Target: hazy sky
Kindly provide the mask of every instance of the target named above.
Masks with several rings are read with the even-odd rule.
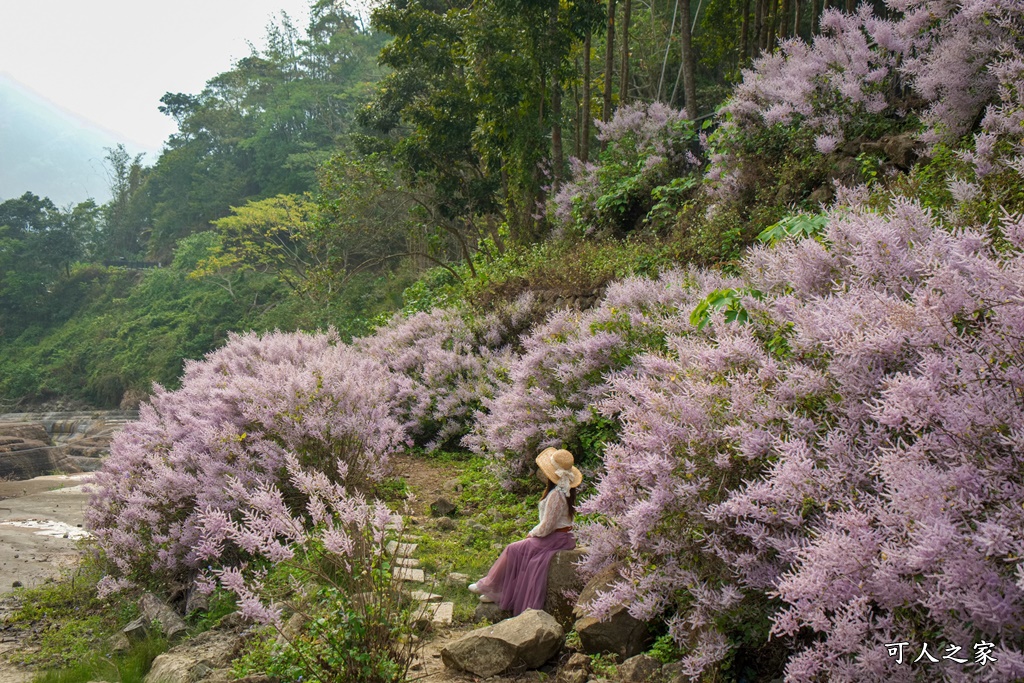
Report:
[[[232,62],[249,54],[247,40],[262,48],[266,25],[284,9],[301,29],[306,25],[309,0],[178,0],[171,2],[133,0],[0,0],[0,71],[63,108],[115,134],[134,151],[158,150],[175,128],[171,119],[157,111],[164,92],[199,93],[207,80],[231,67]]]

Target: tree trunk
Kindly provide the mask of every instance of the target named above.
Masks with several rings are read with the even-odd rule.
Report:
[[[583,85],[582,124],[580,160],[587,162],[589,158],[590,130],[592,117],[591,111],[591,32],[588,28],[584,41]]]
[[[629,32],[631,16],[631,0],[625,0],[623,11],[623,38],[620,74],[620,98],[619,105],[620,107],[628,104],[629,98]]]
[[[755,4],[754,31],[754,39],[750,55],[751,58],[756,58],[759,52],[764,49],[765,37],[765,30],[764,11],[766,4],[766,0],[754,0]]]
[[[856,11],[857,0],[846,0],[846,12],[851,14]]]
[[[552,173],[553,182],[551,195],[557,193],[562,181],[564,166],[564,161],[562,137],[562,98],[560,76],[557,67],[552,74],[551,115]]]
[[[778,37],[780,41],[785,39],[791,35],[793,8],[793,0],[782,0],[781,7],[779,25]]]
[[[667,66],[668,57],[669,55],[676,24],[676,19],[678,14],[679,0],[675,0],[671,24],[664,55],[657,91],[656,100],[661,101]]]
[[[773,53],[776,44],[779,3],[778,0],[769,0],[768,35],[766,50]]]
[[[793,4],[794,6],[794,14],[792,35],[795,37],[802,37],[800,30],[801,18],[801,0],[794,0]]]
[[[607,122],[611,119],[612,99],[612,86],[614,66],[615,9],[616,0],[609,0],[608,4],[607,23],[607,33],[605,63],[604,84],[602,121]]]
[[[818,34],[820,29],[819,21],[821,10],[819,6],[819,0],[811,0],[811,5],[810,9],[811,15],[811,38]]]
[[[695,80],[695,61],[692,44],[692,38],[690,18],[690,0],[682,0],[681,7],[684,20],[680,35],[681,41],[681,68],[683,76],[685,107],[689,119],[695,119],[698,115]]]
[[[742,7],[742,17],[740,43],[739,62],[741,66],[745,63],[749,48],[749,26],[750,0],[743,0]]]

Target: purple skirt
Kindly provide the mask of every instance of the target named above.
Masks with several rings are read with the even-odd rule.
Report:
[[[503,609],[511,611],[514,616],[528,609],[543,609],[546,596],[548,569],[555,551],[575,549],[575,540],[571,533],[566,531],[556,531],[543,538],[528,537],[507,546],[484,578],[476,583],[481,593],[491,599]]]

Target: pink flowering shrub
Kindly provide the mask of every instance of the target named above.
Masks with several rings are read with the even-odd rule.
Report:
[[[435,309],[407,317],[398,315],[371,335],[355,341],[355,348],[407,379],[395,401],[395,417],[405,425],[411,436],[428,451],[456,441],[469,430],[472,416],[484,400],[492,396],[510,361],[509,336],[504,330],[497,315],[473,329],[459,310]],[[529,308],[529,302],[518,304],[520,308]]]
[[[204,508],[198,517],[202,537],[196,552],[201,560],[220,564],[228,546],[243,550],[248,560],[202,571],[198,584],[203,591],[212,591],[217,584],[235,594],[242,616],[274,628],[284,645],[276,647],[266,672],[282,680],[334,682],[390,683],[406,680],[414,648],[409,617],[398,581],[392,576],[393,556],[386,543],[398,534],[388,530],[393,515],[381,501],[370,501],[329,478],[321,471],[302,467],[295,456],[287,454],[283,482],[295,493],[289,494],[269,481],[246,486],[234,478],[228,484],[232,496],[246,512],[243,518],[215,508]],[[285,605],[305,618],[301,629],[282,629],[281,592],[288,595]],[[278,576],[287,571],[291,583],[275,591],[267,582],[267,563],[272,563]],[[298,498],[302,504],[288,504],[287,498]]]
[[[960,3],[941,0],[886,0],[893,18],[880,18],[864,3],[853,15],[830,9],[821,18],[822,33],[809,44],[795,38],[782,43],[778,52],[762,56],[745,75],[725,108],[721,126],[713,141],[708,176],[719,199],[739,195],[763,180],[750,170],[758,166],[757,154],[765,151],[766,140],[781,134],[804,155],[827,155],[841,149],[846,142],[859,143],[889,133],[909,130],[931,145],[942,141],[953,143],[972,130],[987,106],[999,99],[1001,63],[1024,41],[1024,4],[1019,0],[969,0]]]
[[[333,331],[325,334],[286,333],[233,335],[224,347],[186,365],[181,388],[173,392],[158,387],[151,401],[140,408],[140,420],[127,426],[111,443],[111,453],[96,478],[85,520],[118,573],[106,585],[116,588],[124,579],[189,580],[210,558],[200,558],[200,514],[216,509],[233,518],[247,514],[235,492],[238,488],[281,484],[289,454],[337,479],[353,483],[379,479],[387,472],[389,456],[405,443],[405,431],[392,414],[392,399],[406,390],[401,379],[374,360],[341,343]],[[240,549],[225,545],[223,559],[230,559]]]
[[[594,465],[606,442],[614,437],[618,425],[604,418],[593,409],[606,392],[606,375],[629,365],[634,356],[644,351],[663,351],[665,337],[681,324],[680,303],[689,304],[695,282],[703,281],[710,276],[676,272],[655,280],[632,278],[610,285],[601,304],[587,311],[563,310],[556,312],[522,339],[522,352],[511,361],[507,379],[493,398],[484,398],[471,432],[462,442],[476,452],[495,459],[511,474],[521,474],[539,451],[548,446],[563,445],[574,449],[578,457]]]
[[[691,149],[697,139],[683,111],[674,109],[662,103],[637,103],[618,108],[610,122],[596,121],[599,140],[607,146],[600,154],[597,162],[582,163],[574,159],[573,180],[565,184],[553,200],[552,219],[563,233],[588,235],[601,230],[624,233],[636,228],[640,221],[659,218],[659,205],[671,201],[696,185],[696,179],[684,184],[683,177],[698,168],[699,162]]]
[[[894,197],[884,212],[849,205],[832,210],[822,241],[807,239],[755,250],[744,260],[740,301],[745,315],[728,324],[720,310],[700,330],[675,322],[666,327],[665,352],[638,355],[629,366],[609,375],[598,401],[599,411],[622,424],[619,440],[609,446],[597,492],[581,509],[599,516],[578,533],[591,570],[620,561],[624,580],[589,606],[597,616],[624,599],[637,617],[667,616],[674,639],[687,650],[683,670],[695,679],[729,659],[735,670],[769,660],[769,634],[786,647],[786,681],[1014,680],[1024,676],[1024,443],[1024,220],[1009,216],[991,230],[1006,236],[1009,247],[993,250],[987,229],[946,231],[935,216],[909,200]],[[909,641],[915,657],[927,641],[940,658],[948,645],[959,645],[972,661],[974,643],[993,643],[996,662],[897,666],[885,644]]]

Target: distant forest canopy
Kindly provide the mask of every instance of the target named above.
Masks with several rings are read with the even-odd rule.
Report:
[[[184,359],[197,357],[222,343],[229,330],[337,326],[344,337],[362,333],[436,283],[479,283],[501,296],[522,285],[497,286],[494,263],[555,240],[678,239],[662,252],[668,260],[728,261],[762,229],[792,211],[828,199],[832,179],[844,173],[865,179],[893,164],[858,147],[839,174],[816,158],[804,163],[786,135],[768,136],[748,151],[760,179],[714,223],[693,227],[709,201],[697,195],[714,114],[756,58],[789,40],[809,41],[823,30],[822,18],[855,5],[818,0],[606,0],[488,0],[453,2],[388,0],[376,6],[367,25],[337,2],[317,0],[303,31],[285,13],[267,29],[266,45],[211,79],[199,94],[166,93],[161,108],[178,126],[152,167],[119,146],[107,150],[111,201],[63,209],[32,192],[0,204],[0,394],[10,405],[69,394],[102,405],[145,394],[153,380],[174,386]],[[856,140],[894,135],[914,126],[914,99],[876,116]],[[583,186],[602,189],[589,210]],[[674,130],[668,147],[650,131]],[[893,16],[890,6],[875,2],[876,16]],[[877,88],[907,89],[890,78]],[[123,266],[155,263],[163,267],[138,269]]]

